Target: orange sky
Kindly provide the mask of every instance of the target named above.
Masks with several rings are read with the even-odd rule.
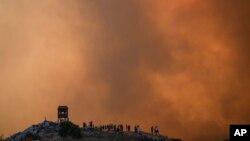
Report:
[[[141,124],[144,130],[149,130],[151,125],[159,125],[162,133],[169,136],[182,138],[186,141],[202,140],[207,141],[220,141],[228,137],[228,124],[233,123],[249,123],[250,115],[249,111],[250,73],[249,27],[250,23],[249,13],[250,5],[248,0],[235,1],[231,0],[141,0],[136,1],[96,0],[76,1],[59,0],[55,1],[1,0],[0,5],[0,105],[0,132],[6,136],[22,130],[43,120],[45,116],[50,120],[56,121],[56,110],[58,105],[68,105],[70,109],[70,119],[74,122],[80,124],[84,121],[93,120],[96,124],[108,123]]]

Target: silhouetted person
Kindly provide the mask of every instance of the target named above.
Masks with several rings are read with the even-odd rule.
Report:
[[[151,130],[151,134],[154,135],[154,127],[152,125]]]
[[[139,125],[137,125],[137,133],[140,134],[141,134],[141,129]]]
[[[159,135],[159,129],[157,125],[155,128],[155,134],[158,135]]]
[[[83,122],[83,128],[87,128],[85,127],[87,126],[85,122]]]
[[[137,133],[137,126],[135,126],[134,129],[135,133]]]
[[[91,121],[89,122],[90,128],[93,128],[93,122]]]
[[[130,125],[128,125],[128,132],[130,132]]]
[[[121,132],[123,132],[123,125],[119,126],[121,127]]]

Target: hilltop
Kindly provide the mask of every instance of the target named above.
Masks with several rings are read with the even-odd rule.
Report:
[[[182,141],[179,139],[173,139],[166,137],[168,136],[156,135],[152,135],[148,133],[144,132],[142,132],[139,134],[132,132],[125,132],[109,131],[105,131],[98,127],[90,128],[80,128],[76,125],[71,122],[61,123],[60,125],[60,123],[44,120],[44,121],[38,124],[32,126],[28,128],[21,132],[15,134],[7,138],[6,141]]]

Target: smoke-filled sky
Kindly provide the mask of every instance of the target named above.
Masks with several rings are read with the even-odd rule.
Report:
[[[228,138],[228,127],[230,123],[250,123],[250,85],[250,4],[249,0],[123,0],[76,0],[72,1],[64,0],[53,1],[49,0],[40,1],[24,0],[0,0],[0,128],[0,132],[6,136],[22,130],[33,124],[40,122],[46,117],[50,120],[57,121],[57,105],[69,105],[70,120],[80,125],[85,121],[93,120],[95,124],[111,123],[140,124],[144,130],[148,131],[152,125],[158,125],[162,134],[190,141],[202,140],[207,141],[219,141]]]

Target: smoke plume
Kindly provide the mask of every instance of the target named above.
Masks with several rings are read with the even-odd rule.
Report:
[[[56,110],[58,105],[69,105],[70,120],[81,125],[83,121],[93,120],[95,124],[112,123],[128,123],[132,125],[139,124],[144,130],[148,131],[152,125],[158,125],[162,134],[181,138],[187,141],[203,140],[208,141],[218,141],[228,138],[228,126],[232,123],[249,123],[250,79],[249,46],[250,20],[249,15],[250,3],[246,0],[235,1],[231,0],[218,1],[214,0],[157,0],[120,1],[114,0],[79,0],[71,1],[61,0],[53,1],[1,0],[0,5],[0,94],[0,131],[7,136],[21,130],[34,123],[40,122],[45,117],[50,120],[57,120]]]

